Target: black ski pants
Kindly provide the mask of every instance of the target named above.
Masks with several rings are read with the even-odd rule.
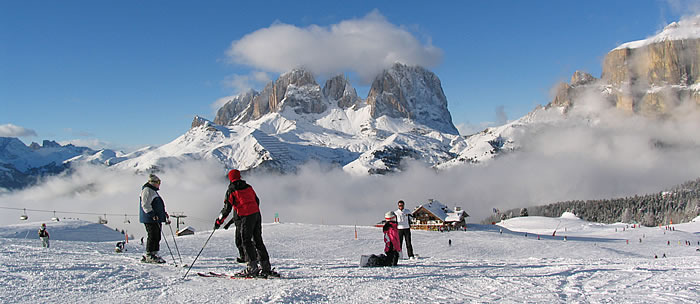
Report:
[[[400,244],[400,248],[402,248],[404,238],[406,241],[406,247],[407,253],[409,258],[414,256],[413,251],[411,239],[411,235],[410,228],[406,229],[398,229],[398,233]]]
[[[235,244],[237,248],[239,253],[239,257],[245,260],[247,260],[243,245],[242,236],[242,232],[241,225],[242,221],[240,219],[234,221],[236,231],[235,232]]]
[[[248,264],[257,263],[259,260],[264,272],[269,270],[270,265],[269,260],[269,256],[262,238],[262,226],[261,224],[262,220],[260,212],[258,212],[253,214],[241,217],[241,234],[242,242]]]
[[[152,252],[154,253],[159,251],[159,245],[161,238],[161,223],[144,223],[147,233],[146,252],[150,253]]]

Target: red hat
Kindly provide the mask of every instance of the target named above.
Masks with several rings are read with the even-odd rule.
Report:
[[[233,169],[229,171],[228,176],[229,180],[232,182],[236,181],[241,179],[241,174],[239,170]]]

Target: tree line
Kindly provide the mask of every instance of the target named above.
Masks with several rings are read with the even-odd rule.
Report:
[[[545,205],[523,208],[511,209],[504,212],[495,213],[484,220],[483,223],[490,223],[517,216],[534,216],[559,217],[565,212],[570,212],[586,221],[602,223],[614,223],[618,222],[629,223],[636,223],[649,226],[667,225],[673,223],[689,222],[700,214],[700,178],[683,183],[667,190],[652,194],[631,196],[621,198],[594,200],[577,200],[558,202]]]

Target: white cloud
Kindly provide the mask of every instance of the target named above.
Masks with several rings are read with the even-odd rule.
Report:
[[[383,69],[398,61],[407,64],[434,67],[441,61],[442,51],[428,42],[423,43],[403,27],[392,24],[376,10],[361,18],[347,20],[328,26],[312,25],[304,28],[282,23],[277,23],[251,33],[232,43],[227,54],[233,62],[253,67],[265,71],[282,73],[302,66],[317,75],[330,75],[346,71],[356,72],[363,83],[369,83]]]
[[[232,88],[238,93],[243,92],[268,82],[271,80],[268,74],[264,72],[260,71],[251,71],[248,75],[244,75],[236,74],[228,76],[224,80],[224,86]]]
[[[36,132],[34,130],[14,125],[15,124],[3,124],[5,125],[0,125],[0,136],[7,137],[20,137],[33,136],[37,136]]]

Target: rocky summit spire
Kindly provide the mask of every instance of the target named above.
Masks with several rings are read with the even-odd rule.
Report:
[[[312,74],[304,69],[295,69],[282,75],[273,82],[269,82],[261,92],[250,91],[237,96],[226,104],[218,111],[214,122],[218,124],[227,125],[235,123],[244,123],[251,120],[255,120],[269,113],[279,112],[286,107],[291,107],[296,112],[300,114],[307,113],[320,113],[326,110],[327,106],[321,97],[320,87],[316,82]]]
[[[396,118],[408,118],[416,122],[445,133],[459,134],[452,122],[451,116],[447,108],[447,101],[441,86],[439,78],[433,73],[421,67],[415,66],[409,66],[397,63],[375,78],[366,101],[372,108],[371,113],[373,117],[377,118],[384,115]]]
[[[349,108],[361,103],[362,99],[357,94],[356,90],[352,86],[344,75],[338,75],[326,81],[322,91],[324,96],[331,101],[336,102],[337,106],[343,109]]]

